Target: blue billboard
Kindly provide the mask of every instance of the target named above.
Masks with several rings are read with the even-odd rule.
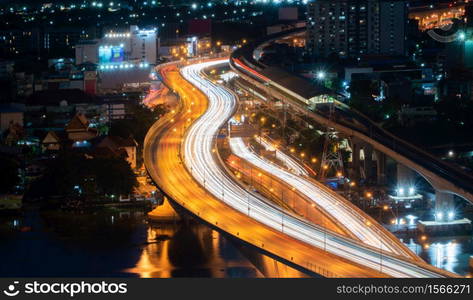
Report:
[[[105,46],[99,48],[99,63],[103,64],[104,63],[116,63],[123,62],[124,60],[124,50],[123,46]]]

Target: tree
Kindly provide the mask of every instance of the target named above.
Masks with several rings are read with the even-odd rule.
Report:
[[[0,163],[1,167],[0,178],[0,193],[7,193],[12,191],[19,182],[19,163],[15,160],[9,157],[4,156],[0,156]]]
[[[43,176],[31,184],[28,195],[34,197],[47,197],[54,196],[73,197],[80,196],[91,197],[108,194],[124,195],[131,194],[135,186],[137,186],[137,181],[129,164],[122,157],[106,157],[86,158],[83,154],[69,153],[62,153],[55,159],[50,162]]]
[[[110,131],[110,135],[119,136],[127,139],[130,135],[134,137],[141,146],[148,130],[165,111],[165,109],[163,105],[158,106],[152,110],[140,105],[135,105],[131,107],[132,119],[128,119],[118,120],[114,121],[111,125]]]
[[[128,162],[123,159],[97,158],[91,162],[91,168],[92,172],[95,176],[97,187],[102,193],[109,194],[125,195],[130,194],[137,185],[137,180]]]

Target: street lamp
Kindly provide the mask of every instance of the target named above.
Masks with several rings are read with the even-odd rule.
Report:
[[[452,211],[451,210],[448,214],[448,218],[451,222],[454,218],[455,216],[455,213]]]
[[[404,188],[398,188],[397,192],[398,196],[403,196],[404,194]]]
[[[326,75],[327,74],[323,71],[318,71],[317,74],[317,78],[318,80],[322,80],[325,79]]]

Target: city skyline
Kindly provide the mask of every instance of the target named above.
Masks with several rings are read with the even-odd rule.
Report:
[[[127,277],[172,278],[176,277],[377,278],[471,278],[473,265],[473,120],[473,4],[468,1],[313,0],[289,1],[178,1],[166,4],[159,1],[21,1],[10,2],[0,7],[0,159],[3,171],[0,192],[0,234],[5,237],[0,249],[6,263],[0,269],[1,277]],[[29,252],[28,248],[44,252],[44,257]]]

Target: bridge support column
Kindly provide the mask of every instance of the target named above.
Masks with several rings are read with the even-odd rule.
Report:
[[[397,188],[401,188],[405,190],[409,189],[410,187],[414,187],[415,183],[415,176],[414,171],[413,171],[407,167],[399,163],[397,163]]]
[[[359,171],[360,173],[360,147],[358,143],[353,142],[352,149],[352,156],[351,175],[352,179],[359,180],[360,176]]]
[[[435,217],[436,221],[442,222],[455,220],[456,218],[454,207],[454,195],[450,193],[445,192],[436,190],[435,195]]]
[[[372,181],[374,179],[373,172],[373,147],[370,145],[365,144],[363,148],[364,154],[364,170],[366,178],[368,182]]]
[[[386,183],[386,155],[383,153],[379,151],[376,151],[377,167],[377,183],[380,185],[382,185]]]

